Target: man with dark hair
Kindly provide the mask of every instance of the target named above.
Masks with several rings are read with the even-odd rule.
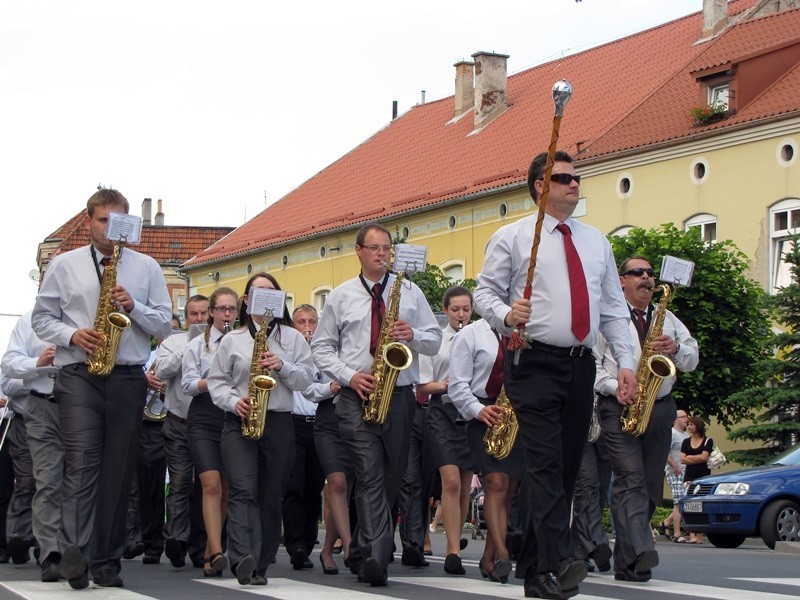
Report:
[[[74,589],[87,588],[89,564],[97,586],[120,587],[123,583],[119,575],[125,544],[125,522],[130,488],[138,456],[142,411],[147,382],[143,368],[150,354],[150,337],[167,337],[171,328],[171,303],[162,271],[156,261],[127,247],[121,249],[116,267],[116,280],[107,295],[115,311],[125,314],[132,322],[121,334],[113,367],[107,376],[89,373],[86,357],[103,345],[104,335],[93,326],[99,306],[104,271],[115,245],[105,234],[111,211],[127,213],[129,203],[117,190],[101,189],[90,197],[84,222],[91,239],[90,245],[56,256],[49,265],[33,310],[32,325],[39,338],[57,346],[54,363],[60,370],[54,389],[66,458],[62,492],[60,546],[63,550],[60,571]]]
[[[418,354],[435,355],[440,345],[442,332],[420,287],[406,280],[399,288],[399,319],[387,325],[390,339],[406,344],[411,352],[412,364],[398,374],[385,424],[364,421],[362,404],[376,389],[376,378],[370,373],[374,355],[382,350],[379,344],[384,312],[390,309],[387,301],[397,279],[388,269],[392,247],[390,234],[385,227],[372,223],[363,226],[357,233],[355,251],[361,266],[361,274],[336,287],[329,295],[311,344],[316,365],[327,375],[342,385],[336,408],[341,434],[352,460],[356,478],[355,496],[358,521],[347,564],[363,580],[374,586],[387,585],[387,568],[392,552],[393,537],[390,511],[396,499],[408,458],[408,446],[415,404],[412,384],[418,381]]]
[[[628,402],[635,387],[631,341],[628,329],[629,314],[619,286],[614,259],[609,243],[601,232],[571,217],[579,199],[579,179],[568,153],[556,152],[530,299],[523,298],[538,212],[501,228],[489,239],[475,297],[477,308],[492,327],[509,337],[518,325],[526,328],[531,344],[517,355],[508,351],[505,360],[505,389],[520,422],[520,438],[525,454],[528,521],[516,576],[525,578],[525,594],[549,599],[575,596],[588,570],[584,561],[574,559],[569,524],[572,495],[591,418],[595,366],[591,349],[602,330],[620,364],[619,400]],[[540,153],[530,164],[528,186],[537,205],[543,192],[547,153]]]

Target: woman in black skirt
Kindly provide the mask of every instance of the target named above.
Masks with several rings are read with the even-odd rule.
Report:
[[[472,314],[472,295],[465,287],[454,286],[447,289],[443,299],[443,311],[449,320],[443,331],[442,343],[438,354],[434,357],[420,356],[420,383],[417,387],[418,392],[430,395],[427,423],[429,440],[434,463],[439,470],[442,485],[441,502],[447,545],[444,569],[447,574],[462,575],[466,573],[460,559],[461,537],[469,505],[469,494],[474,468],[474,461],[467,443],[464,420],[448,398],[448,387],[451,347],[461,328],[468,323]]]
[[[461,414],[468,418],[467,437],[472,454],[484,479],[484,515],[489,536],[485,545],[484,553],[479,563],[479,569],[483,577],[506,584],[512,567],[506,543],[506,538],[510,508],[516,487],[524,472],[522,449],[518,444],[507,458],[499,460],[486,453],[483,440],[488,427],[497,423],[501,412],[494,404],[502,385],[502,372],[504,349],[499,337],[483,319],[467,326],[455,339],[451,354],[449,394],[452,402]]]
[[[228,486],[224,471],[220,442],[224,417],[224,412],[214,405],[208,392],[207,377],[215,354],[221,339],[232,327],[238,312],[238,295],[230,288],[220,287],[209,297],[209,318],[205,334],[194,338],[187,345],[182,364],[182,387],[185,393],[193,397],[188,412],[188,430],[189,442],[196,475],[200,480],[202,488],[202,509],[207,538],[204,560],[204,576],[220,576],[227,565],[222,549],[222,530],[226,515]]]

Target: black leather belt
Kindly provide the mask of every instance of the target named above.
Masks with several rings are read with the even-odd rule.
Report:
[[[51,394],[44,394],[35,390],[30,390],[29,393],[34,396],[48,401],[51,402],[55,402],[55,396]]]
[[[294,418],[308,423],[314,423],[315,421],[315,416],[311,415],[293,415]]]
[[[579,345],[570,347],[560,347],[547,344],[534,340],[530,340],[530,345],[532,350],[538,350],[543,351],[555,356],[562,357],[579,358],[592,355],[592,349],[588,347]]]
[[[167,413],[167,418],[174,420],[184,425],[187,425],[188,423],[187,419],[182,418],[169,411]]]

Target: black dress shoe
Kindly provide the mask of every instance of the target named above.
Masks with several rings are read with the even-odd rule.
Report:
[[[67,546],[62,556],[60,564],[60,574],[68,580],[70,586],[74,589],[83,589],[88,587],[89,582],[87,572],[87,564],[83,555],[77,546]]]
[[[126,546],[123,556],[124,559],[132,559],[144,553],[145,547],[142,542],[139,542]]]
[[[10,536],[7,541],[7,551],[11,559],[14,564],[24,564],[30,561],[30,552],[29,554],[30,543],[22,535],[15,533]]]
[[[571,591],[588,575],[588,569],[584,560],[577,560],[571,557],[562,560],[559,565],[556,575],[557,582],[561,591]]]
[[[255,560],[251,555],[247,555],[236,565],[235,572],[239,585],[249,585],[252,581],[255,569],[257,565]]]
[[[266,577],[259,575],[254,575],[251,580],[250,585],[266,586],[267,585],[267,581]]]
[[[145,553],[143,560],[143,564],[160,564],[161,553],[152,553]]]
[[[608,544],[600,544],[595,549],[592,554],[594,562],[600,572],[606,572],[610,570],[611,566],[610,560],[612,556],[612,552]]]
[[[186,552],[180,541],[175,538],[167,538],[165,541],[165,548],[164,552],[173,567],[178,568],[185,566],[185,556]]]
[[[303,569],[308,561],[308,556],[304,550],[298,549],[292,553],[290,561],[295,571]],[[313,567],[313,562],[310,566]]]
[[[524,587],[524,593],[525,597],[530,597],[557,600],[561,600],[562,596],[559,586],[551,573],[542,573],[534,576],[525,578]]]
[[[5,564],[9,562],[10,561],[10,557],[7,551],[6,550],[2,550],[1,552],[0,550],[0,564]]]
[[[637,582],[645,582],[650,580],[652,576],[652,571],[646,571],[641,573],[637,573],[630,569],[624,569],[624,570],[615,572],[614,576],[615,580]]]
[[[41,568],[41,582],[57,582],[60,577],[60,556],[56,553],[51,553],[43,562]]]
[[[430,563],[425,559],[422,550],[415,544],[408,544],[403,550],[401,561],[402,566],[419,567],[424,567],[429,566]]]
[[[461,557],[453,553],[446,555],[444,566],[444,571],[449,574],[454,575],[465,575],[466,571],[462,564]]]
[[[386,572],[375,558],[370,557],[363,561],[359,575],[359,579],[364,582],[369,584],[374,587],[383,587],[387,585],[388,580]]]
[[[93,583],[101,587],[123,587],[123,581],[118,574],[110,570],[102,570],[93,578]]]
[[[647,550],[638,555],[632,569],[637,575],[648,573],[656,566],[659,564],[659,559],[657,551],[653,550]]]

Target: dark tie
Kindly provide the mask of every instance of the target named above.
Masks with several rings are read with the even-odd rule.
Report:
[[[585,339],[590,332],[589,303],[588,290],[580,257],[573,243],[569,226],[563,223],[555,226],[563,235],[569,278],[572,310],[572,331],[578,341]]]
[[[640,345],[643,345],[645,338],[646,338],[647,326],[644,316],[646,314],[645,311],[637,308],[633,308],[633,312],[636,318],[634,322],[639,336]]]
[[[107,267],[110,262],[110,258],[104,256],[101,260],[99,264],[103,267]]]
[[[485,387],[486,396],[490,399],[496,398],[499,394],[503,384],[503,365],[505,352],[508,338],[502,337],[498,345],[498,349],[495,361]]]
[[[370,349],[370,354],[374,354],[377,347],[380,335],[380,331],[385,309],[385,305],[382,296],[381,284],[375,284],[372,288],[372,317],[371,326]]]

